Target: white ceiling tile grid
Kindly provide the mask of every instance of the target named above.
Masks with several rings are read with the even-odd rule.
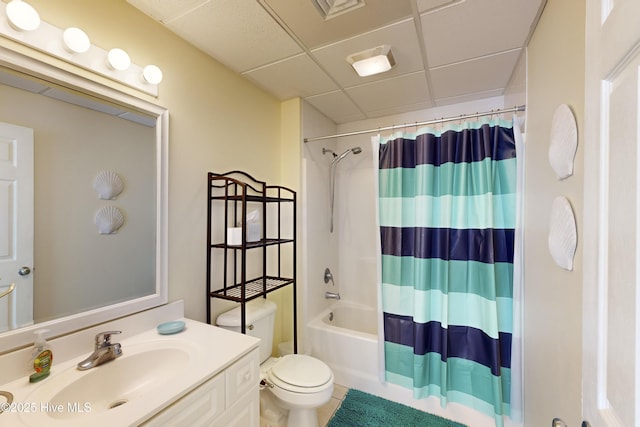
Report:
[[[547,0],[365,0],[364,6],[325,21],[312,0],[153,0],[126,0],[131,4],[195,46],[281,100],[302,97],[336,124],[502,95],[522,51]],[[385,73],[363,78],[358,76],[346,61],[346,56],[384,44],[390,46],[397,64]]]

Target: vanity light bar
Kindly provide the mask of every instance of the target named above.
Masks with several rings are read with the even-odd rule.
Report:
[[[157,66],[147,69],[132,63],[127,53],[123,50],[118,48],[107,51],[97,46],[92,45],[86,33],[78,28],[73,27],[63,30],[40,20],[36,10],[21,0],[12,0],[8,5],[0,0],[0,34],[10,39],[108,78],[154,96],[158,96],[158,85],[162,79],[162,72]],[[30,18],[26,21],[15,13],[15,9],[27,11]]]

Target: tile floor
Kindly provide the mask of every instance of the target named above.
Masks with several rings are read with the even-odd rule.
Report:
[[[326,427],[329,421],[337,409],[340,405],[345,395],[348,390],[348,388],[340,385],[334,384],[334,389],[333,394],[331,399],[328,403],[321,407],[317,409],[318,423],[319,427]]]

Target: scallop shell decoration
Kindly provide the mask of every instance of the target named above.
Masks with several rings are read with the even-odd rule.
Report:
[[[576,120],[570,108],[567,104],[561,104],[556,109],[552,119],[549,151],[548,155],[550,164],[559,179],[563,179],[567,178],[573,174],[574,160],[576,154],[578,141]]]
[[[569,201],[565,197],[559,196],[554,199],[552,206],[550,218],[550,225],[548,239],[549,250],[552,257],[558,266],[569,271],[573,270],[573,259],[576,251],[577,239],[576,223],[574,213]]]
[[[96,177],[94,181],[93,187],[98,193],[100,199],[107,200],[111,200],[116,199],[119,194],[123,191],[124,185],[120,177],[117,173],[110,171],[101,171]]]
[[[118,207],[111,206],[106,206],[98,210],[95,216],[95,220],[94,221],[98,228],[100,234],[113,234],[117,232],[120,227],[124,224],[124,216]]]

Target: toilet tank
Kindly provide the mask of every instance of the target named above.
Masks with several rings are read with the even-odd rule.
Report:
[[[246,303],[246,334],[261,339],[260,346],[260,351],[261,363],[270,357],[272,350],[275,313],[276,309],[276,304],[263,298],[259,298]],[[216,324],[223,328],[237,332],[241,332],[241,307],[239,306],[219,315],[216,320]]]

